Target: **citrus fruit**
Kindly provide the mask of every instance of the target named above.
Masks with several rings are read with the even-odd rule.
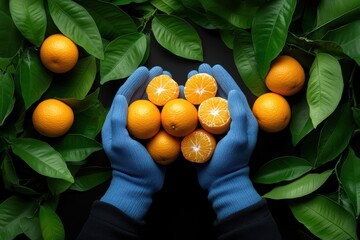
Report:
[[[178,99],[174,99],[167,102],[163,107],[161,111],[161,119],[162,125],[166,132],[174,136],[179,137],[183,137],[187,135],[196,129],[198,122],[197,110],[195,106],[188,101],[179,97]]]
[[[50,137],[58,137],[64,135],[71,127],[74,121],[74,114],[72,108],[63,102],[59,100],[55,99],[46,99],[38,104],[33,112],[32,117],[32,122],[34,127],[36,131],[45,136]]]
[[[253,113],[259,125],[260,129],[261,129],[267,132],[277,132],[283,130],[289,123],[291,116],[291,110],[289,105],[286,99],[282,96],[278,94],[270,92],[259,96],[255,101],[252,108]]]
[[[131,103],[128,108],[127,124],[127,128],[130,134],[136,138],[141,139],[148,139],[156,135],[160,129],[161,126],[160,113],[159,109],[152,103],[148,100],[143,99],[139,99]]]
[[[230,114],[228,107],[228,101],[221,97],[212,97],[202,102],[199,106],[198,111],[198,115],[199,121],[202,127],[207,131],[213,134],[223,134],[229,130],[231,121]]]
[[[202,163],[207,162],[211,158],[216,146],[216,142],[215,138],[212,134],[208,132],[203,129],[197,129],[191,133],[183,138],[181,142],[181,151],[185,159],[192,162],[198,163]]]
[[[269,71],[265,79],[265,83],[269,90],[284,96],[290,96],[298,92],[303,88],[305,80],[305,73],[303,68],[299,62],[295,58],[285,55],[283,55],[276,58],[272,63]]]
[[[184,91],[184,95],[187,100],[193,104],[197,105],[201,103],[203,101],[207,99],[216,95],[217,89],[217,84],[215,79],[210,75],[206,73],[199,73],[192,76],[185,82]]]
[[[78,60],[78,49],[75,43],[63,34],[53,34],[46,38],[42,44],[40,48],[40,58],[43,65],[49,70],[55,73],[64,73],[72,69],[76,64]]]
[[[162,128],[155,136],[148,140],[148,141],[146,145],[147,150],[155,162],[156,162],[161,165],[167,165],[175,161],[179,155],[180,153],[180,143],[181,145],[180,139],[169,134],[164,130]]]
[[[147,86],[146,91],[149,100],[158,106],[162,106],[167,102],[172,99],[174,99],[178,98],[179,94],[179,87],[176,81],[175,81],[169,76],[164,74],[162,75],[157,76],[151,80]]]

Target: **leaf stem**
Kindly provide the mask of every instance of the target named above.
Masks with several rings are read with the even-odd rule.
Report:
[[[154,10],[147,13],[143,18],[142,24],[141,24],[139,28],[140,28],[140,31],[138,32],[142,33],[144,32],[147,26],[147,23],[153,18],[157,11],[156,7]]]

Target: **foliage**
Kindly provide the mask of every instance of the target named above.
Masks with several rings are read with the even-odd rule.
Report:
[[[55,212],[60,193],[70,189],[80,191],[88,190],[109,178],[109,170],[88,163],[88,156],[102,148],[97,140],[106,112],[98,98],[100,87],[108,82],[126,78],[140,65],[146,62],[150,49],[150,33],[163,48],[176,56],[197,61],[203,61],[202,41],[194,26],[216,31],[227,46],[232,50],[235,64],[245,84],[253,95],[258,96],[268,91],[263,81],[274,58],[281,54],[292,55],[301,62],[307,73],[307,84],[303,91],[288,99],[292,108],[292,119],[289,129],[293,146],[300,151],[296,156],[280,156],[255,169],[253,180],[257,186],[265,186],[270,189],[262,195],[270,201],[286,201],[296,220],[303,224],[312,235],[324,239],[357,239],[357,228],[360,211],[360,159],[357,154],[355,141],[360,128],[359,85],[356,77],[359,72],[360,54],[359,40],[360,36],[360,3],[356,0],[333,1],[257,0],[224,1],[190,0],[90,0],[44,0],[0,0],[0,161],[3,187],[13,194],[0,205],[0,239],[11,239],[22,233],[32,239],[64,239],[65,234],[61,221]],[[75,109],[75,123],[69,133],[62,137],[54,139],[45,139],[34,132],[29,118],[36,103],[48,97],[61,98]],[[48,72],[41,64],[39,57],[39,47],[46,36],[57,32],[63,32],[80,47],[81,57],[76,67],[68,73],[59,75]]]

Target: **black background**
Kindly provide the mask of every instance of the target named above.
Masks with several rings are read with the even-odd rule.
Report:
[[[206,193],[199,187],[193,167],[180,157],[176,162],[169,166],[167,171],[163,189],[154,196],[154,201],[146,217],[146,226],[143,233],[144,239],[165,239],[169,240],[176,239],[216,239],[212,225],[215,219],[215,215],[206,197]],[[62,220],[65,228],[66,239],[75,239],[86,220],[90,211],[93,201],[99,199],[107,189],[109,181],[89,191],[83,192],[68,191],[61,195],[58,209],[58,213]],[[242,82],[233,60],[232,51],[223,44],[217,31],[196,28],[202,40],[205,62],[211,65],[220,64],[232,75],[246,95],[251,107],[256,97],[251,94]],[[188,72],[197,68],[201,63],[197,61],[187,60],[176,56],[161,47],[151,35],[151,44],[149,60],[144,64],[149,68],[156,66],[160,66],[171,73],[174,79],[180,84],[184,84]],[[290,132],[286,129],[279,133],[268,134],[260,131],[257,144],[250,162],[251,169],[255,169],[266,161],[278,156],[296,151],[291,147]],[[269,202],[270,209],[284,237],[291,236],[292,229],[298,226],[292,226],[294,221],[287,221],[293,216],[280,200],[276,202]],[[105,107],[109,107],[116,92],[124,80],[110,81],[101,87],[100,97]],[[108,160],[103,152],[99,152],[92,155],[90,161],[96,161],[108,165]],[[259,192],[264,191],[257,186]],[[288,239],[295,239],[294,235]]]

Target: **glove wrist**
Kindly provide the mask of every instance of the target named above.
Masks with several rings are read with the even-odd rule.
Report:
[[[208,198],[212,204],[215,211],[217,215],[217,220],[222,220],[230,215],[246,208],[253,205],[262,200],[261,196],[257,192],[254,187],[249,177],[249,167],[245,167],[235,172],[231,173],[219,178],[211,184],[207,190],[209,191]]]
[[[139,221],[143,219],[149,208],[152,202],[152,196],[158,189],[151,188],[150,184],[144,183],[141,179],[132,177],[117,171],[113,171],[112,175],[113,177],[109,187],[103,196],[102,195],[101,201],[108,203],[116,207],[126,214],[130,217],[134,219]]]

